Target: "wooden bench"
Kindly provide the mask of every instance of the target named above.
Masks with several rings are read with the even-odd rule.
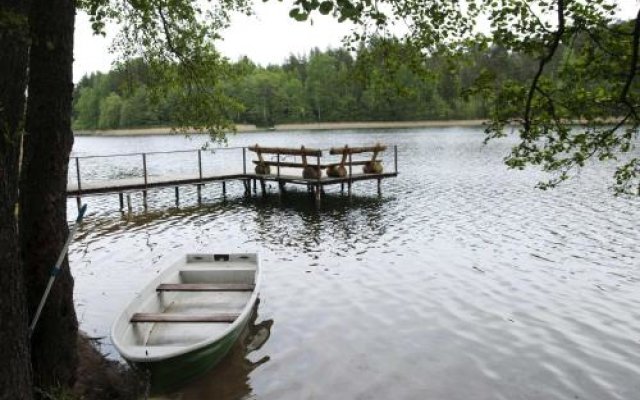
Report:
[[[254,160],[256,174],[261,175],[271,175],[271,167],[277,167],[279,176],[279,168],[283,167],[290,168],[302,168],[302,176],[306,179],[319,179],[321,176],[321,170],[327,167],[319,163],[322,152],[321,150],[305,148],[303,145],[301,148],[287,148],[263,147],[257,145],[248,147],[249,150],[254,152],[258,155],[258,160]],[[280,161],[280,155],[292,155],[301,157],[301,162]],[[277,160],[264,160],[263,154],[273,154],[277,155]],[[307,157],[316,157],[316,163],[310,163]]]
[[[254,284],[217,284],[195,283],[167,283],[161,284],[156,288],[156,291],[161,292],[169,291],[174,292],[215,292],[244,291],[253,291],[254,287]]]
[[[367,147],[350,147],[346,145],[343,147],[330,149],[330,155],[342,155],[341,161],[337,163],[327,164],[327,175],[331,177],[345,177],[347,174],[347,166],[351,169],[350,167],[362,165],[364,174],[379,174],[383,172],[382,162],[376,158],[379,154],[387,149],[387,146],[377,143],[376,145]],[[352,154],[361,154],[363,153],[372,153],[370,160],[352,160]],[[351,171],[349,173],[351,176]]]
[[[229,323],[234,321],[239,317],[240,313],[227,313],[205,314],[200,315],[196,314],[181,314],[159,313],[136,313],[131,317],[130,321],[134,323]]]

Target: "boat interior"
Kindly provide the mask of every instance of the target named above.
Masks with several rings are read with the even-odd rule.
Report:
[[[141,356],[160,355],[224,335],[232,323],[238,318],[249,302],[255,288],[257,265],[256,256],[251,254],[189,254],[182,263],[169,268],[164,272],[138,296],[139,301],[134,301],[123,316],[122,329],[120,339],[131,353],[137,353]]]

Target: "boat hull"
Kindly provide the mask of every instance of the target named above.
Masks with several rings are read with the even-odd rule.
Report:
[[[214,342],[203,347],[181,355],[151,362],[128,361],[130,365],[137,370],[142,371],[150,380],[151,393],[165,393],[174,390],[195,379],[201,376],[211,369],[221,361],[233,346],[246,326],[250,316],[249,314],[244,320],[225,336]]]

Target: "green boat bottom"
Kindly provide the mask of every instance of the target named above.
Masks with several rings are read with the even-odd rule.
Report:
[[[135,362],[129,361],[130,365],[137,370],[143,372],[150,380],[150,389],[152,394],[166,393],[178,389],[185,384],[204,374],[220,362],[232,347],[246,326],[251,314],[251,312],[236,328],[220,339],[208,345],[185,354],[163,360],[150,362]]]

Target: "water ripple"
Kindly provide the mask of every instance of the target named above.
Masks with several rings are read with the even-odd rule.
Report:
[[[321,210],[315,209],[306,192],[294,189],[281,199],[273,188],[267,199],[243,198],[241,184],[228,183],[225,199],[218,184],[204,186],[202,207],[197,205],[195,189],[181,189],[181,207],[175,207],[173,190],[152,191],[149,196],[149,209],[144,211],[140,194],[133,194],[134,214],[120,214],[116,196],[88,198],[90,214],[71,250],[81,325],[93,336],[105,336],[115,315],[173,253],[188,250],[261,251],[265,269],[260,308],[251,330],[220,367],[169,398],[370,399],[634,399],[640,391],[640,231],[640,200],[613,196],[608,187],[612,168],[591,165],[575,180],[552,191],[539,191],[533,186],[545,176],[534,170],[508,171],[500,161],[509,150],[509,142],[496,142],[483,147],[480,129],[452,128],[446,129],[353,131],[336,134],[309,132],[238,135],[231,138],[231,145],[261,144],[270,145],[304,144],[310,147],[381,142],[398,144],[400,177],[383,182],[383,197],[376,197],[374,184],[356,183],[351,201],[330,188]],[[196,136],[191,144],[178,137],[118,138],[77,138],[74,151],[82,155],[98,147],[108,153],[196,147],[204,140]],[[94,165],[89,175],[95,179],[137,174],[136,161],[126,159],[116,165]],[[187,158],[171,163],[161,159],[152,164],[155,172],[186,173]],[[209,155],[205,164],[211,168],[231,168],[229,157],[224,163]],[[107,339],[104,348],[115,357]]]

